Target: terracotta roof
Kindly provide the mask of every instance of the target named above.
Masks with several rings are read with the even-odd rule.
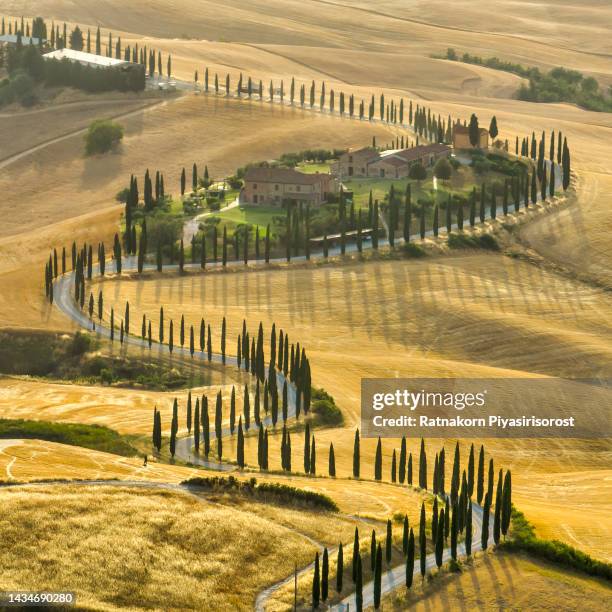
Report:
[[[380,164],[387,164],[398,167],[407,165],[406,159],[397,156],[391,155],[384,157],[380,158],[370,163],[370,166],[374,166]]]
[[[357,149],[350,149],[346,154],[354,156],[359,157],[373,158],[378,156],[378,152],[375,148],[368,146],[369,147],[364,147]]]
[[[248,169],[245,175],[245,181],[277,183],[285,183],[311,185],[319,183],[330,176],[322,173],[316,174],[307,174],[299,172],[291,168],[255,167]]]
[[[407,149],[398,152],[396,155],[409,162],[419,159],[427,155],[443,153],[451,150],[450,147],[441,143],[433,143],[426,145],[420,145]]]
[[[469,127],[461,124],[456,124],[453,126],[453,130],[458,133],[463,134],[468,134],[469,132]],[[479,131],[482,135],[482,133],[486,133],[488,136],[488,130],[484,128],[479,128]]]

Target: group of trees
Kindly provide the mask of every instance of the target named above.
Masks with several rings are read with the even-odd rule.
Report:
[[[534,102],[571,102],[589,110],[604,112],[610,112],[612,108],[612,98],[609,92],[607,96],[600,89],[599,82],[593,77],[586,77],[578,71],[560,67],[556,67],[545,73],[541,72],[539,68],[506,61],[495,57],[484,58],[466,53],[459,56],[454,49],[448,48],[445,59],[486,66],[498,70],[514,73],[528,80],[529,84],[522,84],[517,93],[518,99]]]
[[[405,584],[408,589],[412,587],[418,551],[419,572],[424,580],[427,571],[426,562],[429,541],[438,568],[442,567],[444,550],[450,541],[450,554],[452,562],[457,562],[459,541],[462,536],[467,555],[472,555],[473,537],[473,496],[479,507],[484,500],[481,543],[483,550],[487,549],[489,541],[491,512],[493,508],[493,539],[496,546],[509,530],[512,505],[512,486],[510,470],[504,474],[500,468],[497,477],[497,486],[494,487],[495,475],[493,459],[489,459],[488,474],[485,474],[485,449],[481,445],[476,469],[473,443],[468,456],[467,470],[461,467],[459,444],[457,442],[451,471],[450,492],[445,489],[445,450],[443,446],[435,456],[433,475],[433,490],[434,500],[429,530],[427,526],[425,502],[422,502],[416,540],[414,529],[410,526],[408,516],[404,515],[401,542],[401,548],[405,563]],[[357,528],[354,535],[352,562],[352,578],[356,591],[357,610],[361,610],[363,603],[363,585],[366,559],[369,555],[369,567],[374,583],[374,608],[378,609],[381,603],[383,570],[392,565],[394,544],[392,522],[388,520],[384,539],[377,540],[376,530],[372,531],[368,544],[364,551]],[[323,563],[319,564],[318,552],[315,558],[312,585],[312,608],[318,608],[321,601],[325,602],[329,595],[329,567],[328,550],[323,551]],[[402,483],[406,475],[411,485],[412,455],[406,462],[406,439],[403,437],[400,451],[399,470],[399,479]],[[421,440],[419,467],[419,488],[427,490],[427,461],[424,441]],[[344,568],[344,557],[342,543],[338,549],[336,592],[341,594]],[[395,481],[396,455],[394,449],[392,465],[392,481]],[[358,431],[355,438],[355,449],[359,447]],[[376,455],[378,461],[380,443],[379,438]],[[381,468],[375,466],[375,472]]]
[[[569,186],[571,177],[571,157],[566,136],[565,138],[560,130],[556,135],[553,130],[549,136],[547,152],[547,132],[543,131],[538,143],[534,132],[530,137],[524,137],[520,143],[517,136],[515,147],[516,154],[530,158],[535,162],[537,173],[537,178],[540,183],[542,198],[546,199],[545,194],[554,195],[555,181],[555,163],[561,168],[563,189],[567,190]],[[550,177],[547,176],[548,172],[547,168],[550,168]],[[549,160],[548,165],[545,158]]]
[[[237,340],[237,366],[252,374],[255,378],[255,391],[252,397],[247,384],[244,388],[242,413],[236,431],[236,389],[232,388],[229,411],[229,432],[232,436],[238,431],[237,448],[237,463],[244,468],[244,436],[249,431],[252,418],[256,426],[262,428],[262,412],[269,416],[273,427],[278,423],[279,412],[283,422],[283,443],[281,449],[281,463],[284,470],[291,471],[290,458],[290,435],[285,426],[289,416],[290,392],[293,396],[296,417],[310,412],[311,396],[311,380],[310,365],[304,349],[298,344],[289,344],[288,336],[280,330],[277,346],[276,327],[273,323],[271,334],[269,363],[266,367],[263,326],[260,322],[256,339],[251,337],[243,320],[243,329]],[[199,331],[199,348],[202,353],[206,352],[209,362],[212,358],[212,337],[211,326],[201,319]],[[202,440],[208,440],[208,416],[204,414],[208,407],[208,400],[203,396],[201,406],[196,399],[196,423],[202,427]],[[221,424],[223,412],[223,399],[219,392],[217,399],[215,416],[218,457],[222,456],[222,437]],[[267,430],[261,429],[259,436],[259,469],[267,469],[268,462],[267,441]],[[226,322],[224,317],[221,327],[220,354],[222,363],[226,364]],[[147,338],[151,347],[152,322],[143,315],[141,334],[143,340]],[[129,331],[129,303],[126,303],[125,316],[120,325],[121,340]],[[186,423],[189,433],[192,428],[192,399],[189,391],[186,409]],[[153,441],[159,451],[162,442],[156,430],[159,413],[156,409],[154,413]],[[186,327],[184,317],[180,317],[179,342],[182,348],[186,343]],[[194,327],[189,327],[189,352],[193,357],[196,341]],[[171,319],[168,326],[168,345],[171,353],[174,345],[174,325]],[[163,307],[159,319],[159,341],[164,342],[165,329]],[[194,426],[194,446],[199,453],[200,439],[199,428]],[[204,442],[204,451],[207,456],[211,448],[209,443]],[[176,432],[170,438],[171,455],[176,444],[172,437]],[[111,308],[111,321],[114,326],[114,313]],[[279,393],[279,379],[282,380],[282,391]],[[178,410],[177,401],[173,406]]]

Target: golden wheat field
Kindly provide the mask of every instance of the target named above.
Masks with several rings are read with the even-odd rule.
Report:
[[[98,486],[38,486],[31,488],[3,489],[0,494],[5,512],[0,523],[0,532],[6,545],[3,549],[1,586],[4,590],[17,589],[42,590],[52,583],[57,590],[78,590],[78,605],[96,609],[211,608],[222,610],[250,609],[259,589],[291,572],[294,564],[307,565],[319,545],[314,536],[323,535],[315,523],[328,517],[298,510],[283,512],[282,522],[271,509],[262,510],[260,503],[232,505],[170,490]],[[354,527],[331,517],[328,537],[336,533],[349,539]]]
[[[361,440],[361,481],[351,480],[354,429],[358,426],[362,377],[553,377],[609,379],[612,372],[611,169],[612,113],[591,112],[568,103],[536,104],[514,99],[523,79],[507,72],[436,58],[448,48],[544,69],[561,66],[595,77],[604,91],[612,84],[609,4],[598,0],[431,2],[340,0],[183,0],[117,1],[4,0],[2,14],[63,21],[122,37],[124,45],[140,44],[172,55],[174,77],[192,82],[195,72],[253,76],[256,82],[314,83],[368,100],[371,95],[410,99],[445,117],[467,119],[475,112],[484,126],[496,115],[502,140],[561,129],[571,148],[575,191],[566,204],[526,218],[512,236],[526,259],[490,252],[450,252],[418,260],[357,261],[226,273],[110,277],[91,286],[104,292],[106,314],[130,304],[133,321],[145,314],[155,330],[160,304],[168,317],[197,325],[203,315],[211,325],[216,348],[223,316],[227,317],[230,348],[245,319],[252,333],[262,321],[267,335],[273,322],[308,350],[315,385],[331,393],[344,414],[343,426],[316,430],[317,477],[257,472],[257,438],[246,436],[246,472],[230,472],[241,479],[255,477],[324,493],[336,500],[341,512],[334,517],[223,496],[199,498],[173,490],[55,485],[0,490],[2,549],[0,589],[79,588],[79,605],[92,609],[142,608],[251,609],[259,591],[311,562],[317,546],[350,542],[355,525],[379,529],[390,515],[406,512],[415,524],[423,495],[410,487],[373,482],[376,439]],[[391,140],[401,130],[268,103],[192,94],[87,95],[67,91],[25,111],[14,105],[0,112],[0,327],[75,331],[76,325],[44,299],[42,270],[50,249],[84,241],[111,244],[122,212],[114,196],[135,176],[160,169],[166,176],[166,191],[178,193],[180,169],[207,165],[213,177],[225,176],[248,163],[308,148],[341,148]],[[558,539],[609,562],[612,445],[609,440],[492,440],[478,440],[497,466],[512,470],[514,503],[536,527],[539,536]],[[483,555],[458,576],[444,576],[407,600],[401,594],[385,597],[382,609],[448,609],[459,604],[465,609],[530,608],[537,601],[543,609],[598,610],[609,607],[610,589],[597,581],[519,555]],[[150,436],[153,406],[161,409],[163,434],[168,434],[173,398],[179,399],[179,435],[186,434],[184,408],[187,390],[171,393],[0,376],[0,417],[107,425],[123,434]],[[213,472],[153,461],[145,469],[141,460],[38,440],[0,440],[0,480],[27,481],[48,478],[118,479],[172,483]],[[92,118],[115,117],[126,129],[122,145],[113,154],[84,156],[83,133]],[[192,390],[213,399],[220,388],[226,401],[236,373],[216,373],[213,386]],[[383,440],[383,480],[389,481],[391,456],[400,440]],[[303,433],[292,432],[292,464],[301,472]],[[270,436],[270,469],[280,471],[280,434]],[[268,609],[286,609],[292,604],[289,585],[275,596]],[[426,440],[431,456],[442,446],[451,458],[456,440]],[[329,444],[334,444],[338,479],[326,478]],[[236,440],[224,442],[225,456],[236,459]],[[471,440],[460,441],[462,461],[467,457]],[[417,457],[420,440],[410,439],[407,448]],[[310,578],[302,578],[299,588],[307,593]]]

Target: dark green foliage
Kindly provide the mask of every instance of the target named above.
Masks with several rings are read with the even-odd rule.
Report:
[[[376,450],[374,470],[374,476],[375,480],[382,480],[382,446],[381,439],[379,436],[378,440]]]
[[[337,556],[336,584],[336,590],[339,594],[342,592],[343,584],[344,560],[343,557],[343,545],[341,542],[339,545]]]
[[[0,419],[0,439],[36,439],[77,446],[124,456],[133,456],[137,454],[136,450],[125,437],[104,426],[79,424],[58,423],[43,421],[35,421],[16,419]]]
[[[612,564],[597,560],[577,549],[565,543],[555,540],[546,540],[538,538],[532,525],[528,522],[523,513],[512,507],[511,522],[512,539],[506,540],[502,545],[505,549],[523,551],[538,558],[580,571],[593,576],[601,577],[609,581],[612,581]]]
[[[319,553],[317,552],[315,556],[314,569],[313,575],[312,590],[312,605],[313,609],[317,609],[319,607],[320,595],[321,595],[320,590],[321,587],[320,580]]]
[[[405,582],[407,589],[411,588],[413,580],[414,571],[415,549],[414,536],[412,528],[411,528],[408,542],[407,555],[405,577]]]
[[[448,244],[450,248],[460,249],[465,248],[484,249],[494,251],[499,251],[500,248],[494,236],[490,234],[471,235],[467,234],[451,233],[448,237]]]

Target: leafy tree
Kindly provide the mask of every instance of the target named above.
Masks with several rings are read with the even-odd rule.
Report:
[[[450,163],[446,157],[440,157],[437,161],[434,167],[433,173],[436,178],[443,181],[447,181],[451,179],[452,173],[452,167]]]
[[[102,154],[108,152],[119,144],[123,137],[123,127],[117,123],[110,120],[95,120],[90,125],[87,133],[85,137],[86,145],[86,154],[90,155],[98,153]]]

